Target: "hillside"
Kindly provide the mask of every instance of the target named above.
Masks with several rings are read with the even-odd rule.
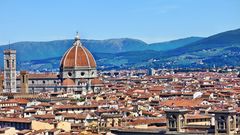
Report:
[[[237,30],[233,30],[225,32],[220,33],[203,39],[185,46],[165,52],[163,53],[161,57],[162,61],[160,62],[166,62],[170,64],[168,65],[188,66],[193,67],[200,67],[202,66],[207,67],[215,65],[218,66],[230,65],[235,66],[239,66],[240,64],[240,33],[240,29],[235,29]]]
[[[194,52],[203,50],[207,50],[212,49],[226,47],[235,46],[235,45],[239,46],[240,40],[240,29],[235,29],[237,30],[233,30],[220,33],[197,41],[189,44],[185,46],[180,47],[167,52],[166,54],[169,55],[169,53],[172,55],[178,55],[186,53]]]
[[[204,38],[201,37],[189,37],[187,38],[179,39],[166,42],[164,42],[149,44],[149,45],[148,49],[151,50],[162,51],[166,51],[174,49],[181,47],[182,47],[191,43],[193,43],[202,39]]]
[[[127,38],[103,40],[82,40],[83,44],[92,52],[98,64],[98,68],[105,69],[131,68],[168,67],[212,67],[213,65],[220,66],[228,65],[235,66],[240,66],[240,29],[220,33],[205,38],[193,37],[160,43],[148,44],[140,40]],[[59,41],[41,42],[20,42],[12,44],[10,47],[17,50],[18,69],[35,70],[58,70],[59,62],[63,54],[71,45],[73,41],[71,40],[57,40]],[[7,45],[3,46],[0,46],[1,51],[8,47]],[[3,61],[1,53],[1,64]]]
[[[121,38],[119,39],[97,40],[89,40],[83,39],[81,40],[84,46],[94,53],[114,53],[112,54],[131,51],[158,50],[166,50],[166,48],[176,48],[178,45],[178,40],[174,41],[174,45],[171,41],[167,42],[162,43],[164,44],[158,43],[154,45],[149,45],[146,43],[140,40],[127,38]],[[73,41],[74,40],[55,40],[57,41],[41,42],[29,42],[31,41],[23,42],[19,42],[10,44],[10,48],[17,50],[17,59],[19,63],[26,61],[37,60],[48,59],[50,58],[61,57],[68,48],[72,45]],[[3,50],[9,48],[9,45],[1,45],[0,47],[0,51],[3,52]],[[0,63],[3,63],[3,53],[1,53],[0,56]],[[180,41],[179,39],[179,44],[184,45],[184,43],[185,39],[181,39]],[[188,39],[186,39],[186,44],[190,42],[192,42]],[[196,40],[192,40],[193,43]]]

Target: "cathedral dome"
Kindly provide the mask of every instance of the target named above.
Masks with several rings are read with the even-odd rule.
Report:
[[[96,63],[94,58],[90,52],[89,51],[89,50],[84,47],[80,41],[80,39],[78,35],[75,38],[75,40],[72,47],[66,51],[63,57],[62,56],[61,64],[61,68],[73,68],[77,67],[84,68],[96,68]]]

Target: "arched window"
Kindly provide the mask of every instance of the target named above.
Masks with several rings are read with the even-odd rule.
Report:
[[[9,60],[6,60],[7,68],[10,68],[10,65]]]
[[[180,122],[181,126],[181,128],[184,124],[184,116],[182,115],[180,115],[180,120],[181,124]]]
[[[177,127],[176,123],[177,121],[176,116],[172,115],[169,117],[169,128],[176,128]]]
[[[234,127],[234,120],[233,116],[231,116],[229,122],[230,120],[230,128],[233,129]]]
[[[226,121],[224,116],[220,116],[222,117],[219,117],[218,122],[218,129],[223,130],[227,129],[226,128]]]
[[[15,64],[14,65],[15,61],[13,59],[12,62],[12,68],[14,68]]]
[[[81,76],[84,76],[86,74],[83,72],[81,72]]]
[[[68,72],[68,76],[71,77],[72,75],[72,73],[70,72]]]

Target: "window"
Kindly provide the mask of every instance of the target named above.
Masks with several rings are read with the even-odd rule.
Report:
[[[233,129],[234,129],[234,120],[233,116],[231,116],[229,122],[230,120],[230,128]]]
[[[68,72],[68,76],[71,77],[72,75],[72,73],[70,72]]]
[[[222,117],[219,117],[218,122],[218,129],[223,130],[225,130],[226,126],[226,122],[224,116],[220,116]]]
[[[176,116],[172,115],[169,117],[169,128],[176,128],[177,127],[176,122],[177,121]]]
[[[9,60],[6,60],[7,68],[10,68],[10,65]]]
[[[236,127],[239,128],[240,119],[239,118],[240,116],[237,115],[236,120]]]
[[[23,75],[22,78],[22,83],[25,83],[25,75]]]
[[[43,84],[45,84],[45,81],[43,81]]]
[[[10,78],[10,73],[6,73],[7,78]]]
[[[86,74],[83,72],[81,72],[81,76],[84,76]]]
[[[15,61],[13,59],[12,62],[12,68],[14,68],[15,64],[14,65]]]

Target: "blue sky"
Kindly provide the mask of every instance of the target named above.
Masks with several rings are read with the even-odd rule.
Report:
[[[81,38],[92,39],[99,39],[120,38],[127,37],[140,39],[148,43],[164,41],[192,36],[202,36],[204,37],[228,30],[240,28],[240,0],[157,0],[37,0],[0,0],[0,44],[8,44],[8,42],[29,41],[44,41],[73,38],[78,30]]]

